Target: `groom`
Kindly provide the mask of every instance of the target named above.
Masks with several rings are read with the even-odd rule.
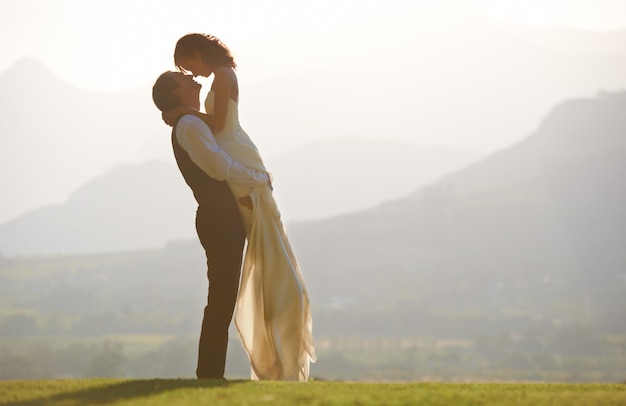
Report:
[[[207,304],[205,308],[199,343],[198,362],[196,373],[198,379],[223,379],[224,375],[228,337],[228,330],[233,314],[237,296],[245,237],[245,233],[236,202],[226,182],[257,186],[267,184],[269,180],[267,174],[246,168],[226,154],[217,144],[209,127],[199,118],[190,114],[180,117],[173,126],[172,145],[177,163],[185,181],[189,185],[198,204],[196,216],[196,230],[207,259],[209,288]],[[194,81],[193,77],[179,72],[165,72],[155,82],[152,92],[153,101],[160,111],[166,111],[180,105],[199,110],[201,85]],[[251,201],[243,199],[238,203],[251,208]]]

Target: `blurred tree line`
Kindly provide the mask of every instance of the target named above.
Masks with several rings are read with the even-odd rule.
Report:
[[[416,381],[425,380],[448,381],[503,380],[582,382],[626,382],[626,336],[600,335],[588,326],[569,324],[555,327],[550,331],[531,329],[523,331],[503,331],[475,337],[471,340],[443,340],[431,337],[412,337],[403,339],[396,337],[351,337],[321,338],[318,350],[318,362],[311,367],[312,377],[323,380],[343,380]],[[38,379],[103,377],[154,378],[193,378],[197,353],[197,341],[193,336],[173,338],[145,351],[128,351],[120,341],[104,340],[96,343],[79,341],[53,346],[31,338],[19,345],[0,344],[0,379]],[[249,367],[247,358],[234,335],[230,342],[227,366],[227,377],[237,379],[249,379]]]

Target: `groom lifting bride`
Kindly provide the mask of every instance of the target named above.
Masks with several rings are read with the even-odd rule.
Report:
[[[297,380],[308,381],[310,363],[315,361],[309,300],[302,275],[290,245],[272,193],[270,179],[256,147],[239,124],[238,115],[239,90],[234,69],[236,65],[227,47],[215,37],[201,34],[188,34],[178,41],[175,52],[175,63],[181,72],[166,72],[159,77],[153,86],[153,99],[167,123],[173,126],[172,144],[179,169],[197,200],[196,229],[207,258],[209,290],[201,331],[196,376],[201,379],[223,379],[229,326],[236,306],[235,322],[239,336],[250,360],[252,379]],[[205,104],[205,112],[200,112],[200,84],[184,71],[197,76],[215,76]],[[246,237],[248,242],[241,271],[242,252]]]

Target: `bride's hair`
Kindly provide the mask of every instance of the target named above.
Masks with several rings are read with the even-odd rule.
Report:
[[[180,59],[185,58],[189,58],[193,56],[194,51],[199,51],[202,56],[203,61],[218,66],[224,66],[236,68],[236,64],[232,55],[228,47],[215,36],[206,34],[192,33],[181,37],[177,42],[174,54],[174,60],[175,64],[180,71],[185,71],[180,64]]]

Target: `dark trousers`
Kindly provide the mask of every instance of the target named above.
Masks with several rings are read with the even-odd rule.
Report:
[[[234,311],[237,296],[240,277],[245,234],[241,219],[236,207],[235,210],[220,210],[199,208],[196,215],[196,229],[201,243],[206,253],[208,271],[207,275],[209,284],[207,306],[205,307],[199,343],[198,362],[196,373],[198,379],[218,379],[223,378],[225,367],[228,338],[228,331]]]

